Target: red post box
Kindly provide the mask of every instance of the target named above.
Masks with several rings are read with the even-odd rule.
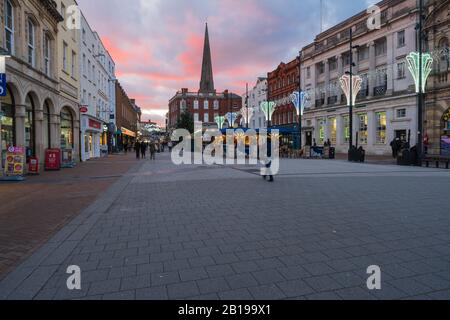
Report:
[[[60,170],[61,168],[61,150],[59,149],[48,149],[46,150],[45,159],[45,170]]]

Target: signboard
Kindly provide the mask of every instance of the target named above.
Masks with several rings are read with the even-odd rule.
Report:
[[[86,105],[81,105],[79,108],[80,113],[87,113],[88,111],[88,106]]]
[[[39,174],[39,162],[37,157],[31,157],[30,159],[29,157],[28,168],[28,173],[31,174]]]
[[[90,128],[95,128],[93,129],[101,130],[101,123],[92,119],[91,120],[90,118],[88,123]]]
[[[24,169],[25,151],[23,147],[9,147],[6,154],[5,171],[5,176],[22,176],[24,173]]]
[[[136,133],[123,127],[121,129],[122,134],[132,137],[136,137]]]
[[[6,74],[2,73],[0,75],[0,95],[1,97],[5,97],[7,94],[6,84],[7,84],[6,78]]]
[[[61,151],[58,149],[48,149],[46,150],[45,159],[45,170],[60,170],[61,166]]]
[[[73,150],[71,149],[66,149],[62,150],[62,163],[61,167],[64,168],[73,168],[75,165],[73,159]]]

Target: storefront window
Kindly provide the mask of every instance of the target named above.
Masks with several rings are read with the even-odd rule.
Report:
[[[29,94],[26,99],[26,104],[25,127],[25,141],[26,153],[27,157],[30,157],[35,155],[35,136],[34,119],[35,105],[33,99]]]
[[[47,100],[44,105],[43,116],[43,146],[46,148],[51,148],[51,143],[50,136],[51,138],[50,129],[50,108]]]
[[[377,120],[376,129],[376,143],[379,144],[385,144],[386,142],[386,126],[387,122],[386,117],[386,113],[384,112],[380,112],[376,113],[376,122]]]
[[[446,156],[450,156],[450,107],[444,114],[442,118],[442,123],[443,129],[441,139],[441,155]]]
[[[349,142],[350,138],[350,131],[349,116],[345,116],[343,117],[344,125],[344,140],[347,144]]]
[[[323,145],[325,141],[325,120],[321,119],[323,120],[319,120],[319,139],[318,143],[319,145]]]
[[[73,149],[74,145],[73,136],[73,118],[71,113],[67,108],[63,108],[60,115],[61,117],[61,149]]]
[[[14,99],[8,87],[6,96],[0,99],[1,105],[0,119],[1,123],[1,139],[2,161],[3,166],[5,162],[6,153],[8,148],[15,145],[15,110],[14,105],[15,107]]]
[[[329,119],[330,127],[330,140],[333,145],[336,145],[337,139],[337,119],[334,117]]]
[[[359,117],[359,143],[362,144],[367,144],[368,140],[368,118],[367,114],[360,114]]]

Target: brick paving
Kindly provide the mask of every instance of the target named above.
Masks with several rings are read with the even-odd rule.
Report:
[[[274,183],[265,182],[254,173],[257,168],[213,166],[192,166],[174,167],[166,154],[155,162],[146,161],[118,180],[93,203],[62,229],[40,249],[0,282],[0,299],[331,299],[450,299],[450,219],[447,202],[450,173],[444,170],[360,164],[350,164],[344,161],[296,160],[283,160],[281,172]],[[368,291],[366,268],[371,265],[380,265],[382,273],[382,291]],[[69,291],[66,286],[68,265],[79,265],[82,271],[82,288],[78,291]]]
[[[29,176],[25,182],[17,183],[0,183],[0,280],[16,265],[49,239],[75,216],[89,205],[113,183],[130,169],[136,162],[132,155],[114,155],[107,158],[97,159],[80,164],[75,168],[52,172],[43,172],[38,176]]]

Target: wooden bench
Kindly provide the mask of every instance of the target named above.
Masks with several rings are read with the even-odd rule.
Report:
[[[443,163],[445,164],[445,168],[448,169],[449,169],[450,157],[444,156],[427,156],[424,158],[425,164],[426,162],[426,167],[429,167],[430,162],[435,162],[436,166],[436,168],[440,168],[440,164]]]

